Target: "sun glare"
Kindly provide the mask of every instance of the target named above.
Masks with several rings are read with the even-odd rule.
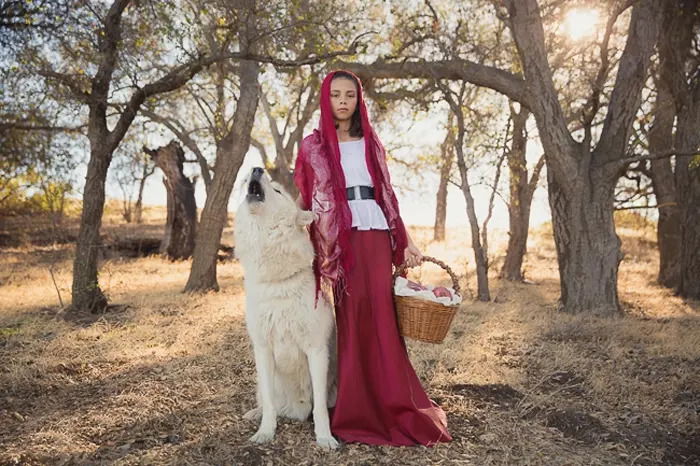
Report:
[[[596,10],[590,9],[571,9],[566,15],[564,21],[564,29],[567,35],[572,39],[576,41],[593,36],[597,28],[599,20],[599,14]]]

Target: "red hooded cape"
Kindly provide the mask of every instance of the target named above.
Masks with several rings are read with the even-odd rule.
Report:
[[[333,287],[337,297],[342,297],[345,291],[344,277],[353,265],[354,259],[350,253],[349,238],[352,222],[352,216],[346,196],[346,183],[340,160],[340,152],[330,98],[331,81],[337,70],[328,74],[322,83],[320,101],[321,116],[318,128],[302,140],[295,166],[294,181],[301,194],[304,209],[313,211],[316,219],[309,229],[315,252],[314,267],[318,295],[322,281]],[[370,123],[363,96],[361,81],[353,74],[359,91],[357,106],[360,113],[365,146],[366,163],[373,183],[375,198],[386,218],[390,231],[392,251],[392,261],[397,267],[403,263],[407,239],[405,227],[400,216],[398,203],[392,187],[386,161],[386,151]]]

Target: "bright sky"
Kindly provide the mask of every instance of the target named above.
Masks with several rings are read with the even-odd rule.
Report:
[[[593,36],[600,28],[599,24],[600,20],[598,11],[593,9],[579,8],[569,10],[566,14],[563,25],[565,31],[568,36],[575,41],[576,41]]]

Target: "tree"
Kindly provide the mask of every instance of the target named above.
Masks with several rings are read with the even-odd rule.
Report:
[[[293,176],[291,168],[295,157],[295,152],[304,135],[304,130],[314,113],[319,108],[320,88],[320,81],[317,71],[312,69],[308,71],[300,69],[295,69],[282,73],[278,73],[283,79],[281,84],[279,78],[275,81],[276,86],[272,86],[261,93],[261,105],[264,112],[275,149],[275,159],[271,160],[264,145],[259,138],[253,139],[252,143],[260,153],[267,171],[272,179],[278,182],[295,198],[298,193],[293,181]],[[280,119],[283,123],[281,129],[278,123]],[[275,88],[279,88],[280,83],[283,87],[275,92]]]
[[[617,271],[622,256],[613,221],[614,189],[618,178],[630,161],[627,150],[632,123],[639,107],[641,91],[645,83],[652,53],[656,44],[660,21],[660,4],[650,0],[642,0],[617,6],[608,19],[603,39],[599,45],[600,65],[580,114],[582,119],[578,126],[583,137],[577,142],[568,126],[570,121],[562,106],[548,59],[543,21],[537,0],[505,0],[498,3],[497,13],[511,31],[523,69],[523,76],[499,68],[460,58],[441,60],[406,60],[391,62],[381,59],[371,65],[347,64],[352,69],[374,77],[395,78],[439,78],[465,81],[496,90],[528,108],[535,117],[547,164],[549,200],[552,213],[561,287],[560,308],[569,313],[585,312],[606,315],[617,314],[620,309],[617,288]],[[609,41],[619,16],[631,6],[632,10],[625,47],[618,60],[617,72],[607,105],[603,106],[601,100],[611,67]],[[594,144],[592,128],[596,117],[604,107],[606,111],[596,144]]]
[[[260,96],[260,60],[244,60],[239,63],[236,72],[240,91],[230,125],[217,143],[214,173],[200,220],[190,273],[185,288],[186,293],[220,289],[216,277],[217,252],[227,213],[227,206],[236,176],[251,143],[251,133]],[[292,68],[319,63],[333,57],[355,53],[358,38],[353,39],[348,49],[341,48],[345,35],[339,33],[335,39],[339,42],[326,44],[337,51],[317,47],[307,48],[309,44],[317,44],[315,35],[322,34],[323,28],[309,28],[301,18],[311,14],[311,7],[318,8],[319,25],[343,20],[342,16],[334,12],[334,3],[309,5],[305,2],[285,4],[268,4],[265,8],[251,0],[245,0],[231,16],[240,20],[237,35],[240,50],[255,57],[267,49],[280,50],[304,55],[311,54],[313,58],[290,60],[269,60],[276,67]],[[298,28],[288,25],[288,15],[293,21],[298,20]],[[293,137],[286,143],[290,151],[294,143]],[[303,126],[294,131],[299,136],[303,130]],[[284,162],[280,162],[280,170],[285,168]],[[255,40],[262,37],[269,40]]]
[[[650,151],[657,150],[666,143],[668,155],[676,153],[674,172],[671,176],[671,163],[666,160],[653,160],[652,172],[655,190],[661,204],[676,201],[677,209],[665,209],[662,222],[662,212],[660,207],[659,233],[663,238],[660,242],[664,276],[664,282],[675,286],[682,297],[700,299],[700,216],[700,132],[700,56],[698,52],[698,31],[700,27],[700,3],[696,0],[684,1],[672,0],[666,2],[663,17],[663,33],[660,43],[660,65],[654,139],[650,139]],[[670,136],[674,113],[676,121],[675,135]],[[669,261],[678,260],[679,268],[669,266]],[[671,97],[672,107],[667,106],[665,99]],[[667,144],[673,140],[676,144]],[[651,153],[651,157],[660,155]]]
[[[122,216],[127,223],[134,222],[138,224],[142,223],[143,205],[143,196],[147,180],[154,174],[156,166],[147,154],[137,147],[139,139],[127,136],[115,153],[112,169],[112,177],[119,187],[122,194]]]
[[[71,9],[66,21],[67,26],[45,40],[30,38],[21,52],[35,73],[67,92],[69,97],[87,107],[87,129],[90,151],[83,197],[83,208],[73,270],[72,309],[96,312],[106,308],[107,300],[99,286],[97,278],[97,256],[100,240],[99,234],[105,199],[104,185],[113,154],[146,101],[179,88],[208,66],[226,60],[245,60],[240,68],[249,69],[251,60],[258,62],[274,62],[279,60],[273,56],[253,55],[250,50],[241,52],[224,49],[218,54],[206,49],[197,39],[199,8],[191,14],[179,2],[169,1],[136,3],[128,0],[115,0],[108,4],[82,3]],[[309,57],[310,62],[318,61],[319,57]],[[334,53],[349,53],[345,50]],[[202,45],[200,49],[190,47]]]
[[[72,297],[72,309],[96,312],[104,309],[108,302],[100,288],[97,278],[97,256],[100,239],[99,234],[104,207],[105,195],[104,186],[112,155],[123,138],[145,100],[154,96],[177,89],[203,68],[216,60],[204,54],[183,64],[172,66],[162,75],[145,84],[134,83],[134,89],[125,102],[114,126],[109,130],[108,117],[110,91],[117,69],[120,48],[124,46],[124,39],[136,41],[139,36],[123,37],[122,16],[129,5],[129,0],[114,0],[104,14],[91,16],[97,25],[95,42],[96,48],[86,52],[97,59],[95,74],[86,80],[80,70],[76,71],[80,79],[76,80],[75,73],[60,72],[45,59],[38,69],[39,74],[68,88],[74,97],[89,107],[88,137],[90,144],[90,156],[83,195],[83,207],[73,269]],[[143,6],[139,14],[141,21],[147,20],[150,8]]]
[[[461,178],[460,186],[466,202],[466,211],[471,231],[471,242],[475,258],[477,277],[477,296],[480,301],[490,301],[490,295],[488,277],[489,260],[487,247],[484,247],[484,241],[481,236],[469,179],[469,170],[464,152],[465,136],[466,130],[464,106],[468,97],[465,93],[467,84],[463,82],[458,92],[453,91],[448,85],[438,84],[442,90],[444,97],[456,119],[457,132],[455,140],[455,146],[456,159]]]

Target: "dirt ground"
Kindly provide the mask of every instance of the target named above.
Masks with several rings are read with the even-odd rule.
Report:
[[[700,303],[685,302],[654,283],[658,263],[652,231],[620,230],[625,257],[620,269],[620,296],[626,313],[613,319],[557,313],[558,278],[551,232],[544,227],[532,233],[525,269],[529,283],[508,283],[497,278],[505,236],[491,242],[495,251],[491,276],[492,302],[476,302],[467,294],[444,344],[434,345],[409,341],[410,357],[430,396],[445,409],[454,441],[434,447],[382,447],[346,444],[330,453],[315,447],[312,422],[280,421],[274,442],[263,447],[247,442],[257,426],[241,417],[255,401],[255,371],[244,323],[242,270],[232,259],[218,264],[220,292],[193,296],[181,294],[189,269],[189,261],[172,263],[157,256],[129,258],[108,249],[100,268],[100,282],[114,306],[101,316],[68,316],[60,306],[57,288],[65,305],[69,298],[72,244],[49,242],[54,233],[44,230],[47,241],[34,241],[41,229],[18,236],[16,223],[5,219],[0,250],[0,464],[251,464],[272,465],[477,464],[599,465],[700,464]],[[469,290],[475,290],[473,261],[466,230],[449,230],[447,242],[431,243],[431,229],[412,228],[412,235],[425,252],[451,264]],[[153,216],[144,227],[125,226],[114,218],[105,221],[106,243],[124,237],[158,236],[160,220]],[[428,283],[444,282],[445,274],[428,264],[414,277]],[[225,239],[233,244],[229,228]],[[70,240],[70,227],[62,233]]]

